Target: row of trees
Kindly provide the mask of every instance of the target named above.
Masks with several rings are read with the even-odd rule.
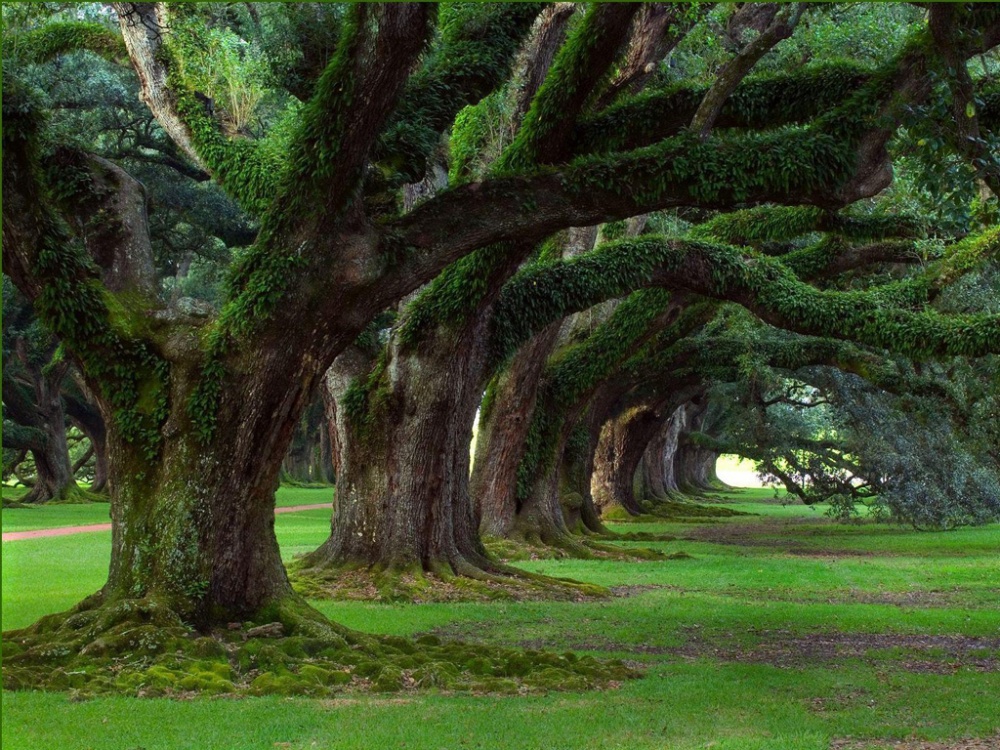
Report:
[[[924,456],[946,444],[967,458],[968,479],[929,475],[920,482],[945,499],[949,521],[982,520],[995,511],[995,402],[975,395],[996,392],[997,312],[968,291],[989,296],[998,241],[995,70],[1000,18],[995,5],[872,8],[755,4],[722,7],[652,4],[123,4],[8,20],[4,82],[4,270],[60,347],[45,375],[71,367],[102,417],[114,540],[109,580],[87,609],[154,600],[187,625],[204,631],[234,621],[281,622],[289,634],[314,628],[319,616],[292,591],[273,533],[274,490],[284,470],[337,485],[330,540],[295,565],[303,584],[335,580],[346,567],[429,573],[514,585],[524,576],[491,558],[482,538],[502,537],[582,555],[604,552],[602,514],[638,513],[677,490],[712,487],[714,458],[723,449],[756,458],[793,491],[854,498],[866,491],[912,498],[896,478],[918,459],[886,463],[900,413],[914,397],[946,416],[948,438],[927,441]],[[775,405],[805,411],[837,399],[836,429],[772,428]],[[77,107],[49,81],[69,54],[86,61],[85,83],[102,91]],[[832,54],[854,33],[867,44],[851,64]],[[867,33],[871,13],[894,33]],[[974,511],[953,513],[958,497],[973,498]]]

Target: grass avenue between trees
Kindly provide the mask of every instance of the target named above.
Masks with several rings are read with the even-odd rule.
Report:
[[[740,750],[966,749],[1000,746],[1000,577],[998,524],[930,536],[898,526],[832,523],[819,509],[777,503],[769,490],[744,490],[710,499],[712,504],[755,515],[616,525],[614,530],[650,532],[676,537],[670,542],[619,542],[691,557],[644,561],[544,559],[516,562],[521,569],[610,587],[613,597],[577,601],[402,604],[324,601],[310,602],[332,620],[364,632],[397,636],[434,635],[445,648],[452,643],[619,659],[642,674],[600,690],[490,695],[434,689],[360,692],[347,685],[324,697],[194,697],[180,692],[172,698],[88,697],[78,693],[4,692],[3,697],[3,747],[105,750],[240,748],[648,748]],[[110,550],[110,532],[11,542],[3,546],[3,630],[25,627],[44,615],[63,610],[102,586]],[[94,504],[3,510],[4,532],[104,522],[108,506]],[[278,515],[275,526],[285,562],[312,550],[329,530],[328,508]],[[328,502],[330,490],[280,489],[278,505]]]

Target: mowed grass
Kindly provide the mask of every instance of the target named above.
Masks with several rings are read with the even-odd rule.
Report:
[[[12,532],[82,525],[105,524],[110,522],[108,503],[97,502],[84,504],[45,505],[16,508],[3,508],[2,513],[2,532]],[[312,504],[331,504],[333,499],[333,488],[298,488],[282,486],[277,492],[276,503],[278,507],[283,507]],[[16,499],[23,494],[23,489],[2,488],[3,498]]]
[[[328,616],[361,631],[404,635],[432,631],[450,639],[619,656],[645,665],[645,676],[612,691],[509,697],[434,694],[348,695],[333,701],[270,698],[183,700],[108,698],[76,702],[61,694],[3,693],[3,747],[114,750],[296,748],[632,748],[742,750],[827,750],[834,738],[950,740],[965,737],[1000,738],[1000,525],[930,535],[892,526],[833,524],[813,509],[775,503],[771,489],[724,497],[725,502],[760,515],[707,524],[651,524],[641,529],[676,535],[678,540],[652,545],[667,552],[686,551],[693,559],[640,562],[544,560],[521,563],[527,569],[616,587],[619,596],[604,601],[399,605],[340,602],[315,603]],[[14,542],[3,546],[3,628],[25,626],[42,614],[63,609],[100,586],[107,568],[110,534],[91,534]],[[286,558],[315,548],[329,533],[329,510],[321,509],[277,516],[277,534]],[[832,655],[819,646],[841,642],[855,645]],[[27,513],[60,513],[61,509],[39,508]],[[960,654],[949,653],[954,644],[965,644]],[[5,532],[12,512],[4,511]]]

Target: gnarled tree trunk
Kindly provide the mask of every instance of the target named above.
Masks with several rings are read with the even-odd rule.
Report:
[[[648,445],[639,468],[644,499],[657,500],[669,500],[673,494],[679,491],[674,470],[674,460],[681,432],[686,424],[686,407],[682,405],[675,410],[656,433]]]
[[[641,505],[635,491],[635,477],[644,454],[653,436],[663,425],[664,415],[654,408],[646,407],[635,407],[609,420],[604,424],[596,452],[592,482],[595,504],[603,516],[623,512],[633,516],[643,513]]]
[[[518,466],[521,460],[535,407],[541,373],[558,336],[561,324],[551,324],[519,350],[510,363],[490,384],[480,412],[474,462],[472,470],[471,493],[479,513],[481,534],[491,537],[506,537],[513,528],[517,509],[516,490]]]
[[[468,491],[471,432],[480,398],[485,353],[480,343],[485,338],[481,323],[456,332],[450,346],[443,345],[443,335],[432,336],[432,345],[418,344],[414,351],[404,351],[396,341],[391,346],[378,387],[368,392],[368,402],[352,413],[351,386],[369,363],[355,354],[339,356],[328,376],[326,385],[335,402],[338,459],[337,491],[330,538],[302,562],[306,571],[348,565],[476,576],[491,565],[479,541],[476,519]]]

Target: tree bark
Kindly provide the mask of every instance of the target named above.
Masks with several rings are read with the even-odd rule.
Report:
[[[543,330],[518,351],[508,367],[494,378],[480,412],[475,456],[471,481],[471,491],[479,513],[481,534],[492,537],[506,537],[513,529],[517,508],[516,491],[518,466],[522,458],[536,403],[541,373],[559,335],[561,323],[555,323]]]
[[[70,462],[64,417],[61,406],[51,402],[39,405],[45,425],[45,439],[40,446],[30,450],[35,462],[36,472],[34,484],[29,492],[20,501],[27,504],[38,504],[54,501],[72,499],[77,488]]]
[[[20,501],[24,503],[34,504],[73,499],[77,492],[69,451],[66,428],[66,419],[61,391],[63,382],[69,370],[69,363],[64,361],[50,361],[44,366],[28,351],[29,343],[23,338],[17,340],[14,348],[19,377],[13,375],[10,368],[4,368],[4,403],[6,416],[26,429],[18,431],[18,435],[4,435],[7,446],[29,450],[35,462],[36,474],[30,490]],[[55,350],[53,342],[47,354],[50,360]]]
[[[492,566],[479,541],[476,518],[469,494],[470,445],[472,426],[481,396],[485,353],[485,320],[478,314],[471,325],[445,335],[443,331],[409,351],[393,336],[379,386],[371,392],[363,414],[352,413],[345,397],[367,363],[357,356],[339,356],[326,381],[334,401],[338,457],[337,492],[330,539],[303,561],[305,570],[346,565],[476,576]]]
[[[664,415],[654,408],[640,407],[631,409],[609,420],[604,424],[596,452],[592,484],[595,503],[601,514],[605,516],[616,511],[637,515],[643,512],[639,501],[647,498],[637,498],[635,490],[636,473],[651,440],[664,423]]]
[[[675,457],[674,469],[680,491],[698,494],[703,492],[719,490],[721,485],[715,472],[715,465],[719,454],[712,450],[685,439],[686,433],[702,432],[709,414],[707,401],[695,406],[691,411],[687,430],[681,435]]]
[[[686,423],[685,406],[680,406],[672,413],[652,439],[643,455],[640,471],[643,477],[642,485],[646,499],[659,500],[667,500],[679,490],[674,470],[674,460],[681,431]]]

